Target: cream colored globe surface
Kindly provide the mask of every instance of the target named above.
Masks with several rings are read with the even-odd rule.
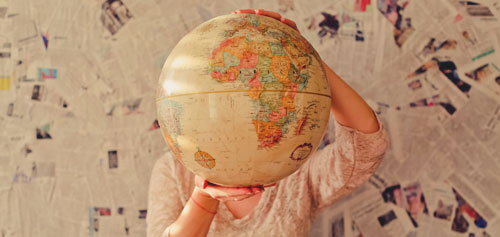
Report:
[[[225,186],[239,186],[271,184],[295,172],[303,164],[318,147],[327,127],[330,110],[331,99],[329,86],[317,52],[311,46],[296,30],[272,18],[251,14],[231,14],[214,18],[200,25],[182,39],[171,52],[164,65],[160,76],[156,99],[158,119],[163,136],[175,156],[187,169],[213,183]]]

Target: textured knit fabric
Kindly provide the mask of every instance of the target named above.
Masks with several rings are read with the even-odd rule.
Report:
[[[307,236],[313,219],[323,207],[331,205],[339,198],[351,192],[365,182],[375,171],[381,162],[388,143],[387,134],[379,119],[379,131],[370,134],[366,134],[351,128],[335,123],[336,141],[313,154],[299,170],[278,182],[275,186],[268,188],[264,191],[258,204],[252,212],[240,219],[236,219],[223,202],[220,202],[218,212],[215,216],[207,236]],[[150,181],[147,223],[147,231],[148,237],[154,237],[167,236],[166,228],[177,219],[187,202],[194,188],[194,175],[180,164],[171,154],[167,154],[155,163]]]

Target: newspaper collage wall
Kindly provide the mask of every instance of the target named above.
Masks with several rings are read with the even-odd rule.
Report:
[[[147,191],[152,164],[168,149],[158,129],[154,100],[155,88],[162,65],[170,51],[183,36],[199,24],[213,17],[244,8],[258,8],[276,11],[296,22],[301,32],[314,46],[326,62],[366,99],[386,125],[391,138],[391,146],[382,165],[368,183],[321,214],[311,228],[311,236],[357,237],[370,236],[498,236],[500,232],[500,126],[496,126],[500,121],[500,0],[318,0],[228,1],[191,0],[177,1],[147,0],[14,0],[0,0],[0,186],[0,236],[145,236],[147,208]],[[331,130],[324,139],[325,144],[334,141]]]

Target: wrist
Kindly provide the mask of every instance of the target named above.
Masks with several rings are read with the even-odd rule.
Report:
[[[202,202],[212,206],[213,205],[214,205],[218,206],[219,202],[219,200],[212,197],[212,196],[201,189],[197,187],[195,187],[194,192],[193,190],[192,197],[193,197],[197,200],[196,201]]]
[[[202,188],[196,187],[195,187],[192,194],[195,198],[206,200],[218,200],[216,199],[215,199],[206,192],[201,189]]]
[[[208,212],[214,214],[216,213],[219,205],[219,200],[215,199],[208,194],[197,187],[196,186],[191,196],[191,198],[194,204]]]

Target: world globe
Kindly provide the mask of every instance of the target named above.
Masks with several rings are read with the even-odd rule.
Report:
[[[198,26],[179,41],[168,57],[162,69],[156,95],[156,101],[158,120],[163,136],[173,154],[188,170],[214,184],[232,187],[272,184],[292,174],[300,168],[318,147],[327,127],[330,110],[331,97],[328,82],[318,54],[308,42],[296,30],[272,18],[253,14],[231,14],[214,18]]]

